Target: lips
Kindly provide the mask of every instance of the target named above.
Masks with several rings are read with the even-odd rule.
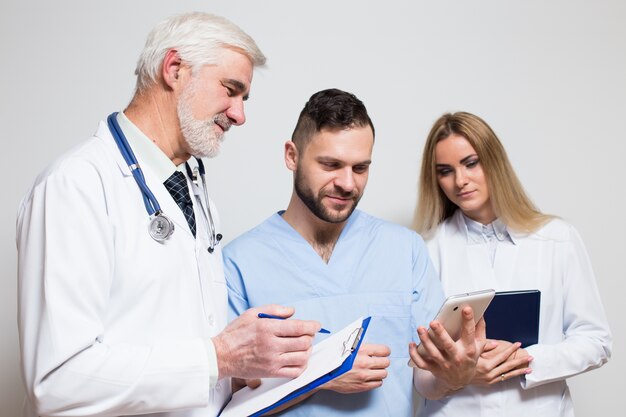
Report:
[[[468,191],[457,193],[457,197],[461,199],[472,197],[476,190],[471,190],[473,191]]]
[[[350,198],[339,197],[333,196],[328,196],[326,197],[333,201],[336,201],[344,203],[347,202],[352,201],[352,199]]]
[[[216,125],[220,127],[223,132],[225,132],[229,130],[230,128],[230,124],[228,123],[225,124],[220,122],[216,122]]]
[[[326,195],[325,197],[327,198],[330,203],[335,205],[338,206],[344,206],[349,205],[353,203],[355,198],[353,195],[347,196],[340,196]]]

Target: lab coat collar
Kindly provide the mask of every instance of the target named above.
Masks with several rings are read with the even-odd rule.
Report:
[[[104,141],[108,147],[110,146],[116,162],[121,173],[124,177],[133,176],[121,153],[109,129],[108,125],[106,121],[100,121],[98,127],[94,136]]]

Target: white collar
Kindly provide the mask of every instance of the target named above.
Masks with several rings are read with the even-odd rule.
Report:
[[[156,144],[149,138],[135,125],[129,120],[123,112],[119,112],[117,116],[117,120],[132,150],[141,166],[145,166],[156,175],[157,179],[162,182],[168,179],[175,170],[180,170],[184,169],[184,163],[177,167],[174,164]]]
[[[460,229],[465,231],[469,243],[484,243],[488,237],[495,236],[498,241],[503,242],[509,242],[516,245],[515,238],[506,225],[499,218],[494,220],[492,223],[485,225],[470,218],[463,214],[461,210],[457,210],[454,214]]]

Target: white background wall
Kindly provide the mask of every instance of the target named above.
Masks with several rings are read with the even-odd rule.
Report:
[[[623,312],[624,268],[626,226],[623,219],[626,99],[626,3],[620,0],[408,1],[319,0],[315,1],[199,1],[183,0],[31,1],[1,0],[0,7],[0,123],[3,154],[1,166],[5,187],[1,208],[0,347],[0,416],[18,416],[23,392],[20,378],[16,318],[16,276],[15,215],[18,202],[37,173],[54,157],[93,133],[98,121],[128,104],[134,84],[133,67],[150,28],[163,18],[178,12],[197,10],[211,11],[229,18],[253,36],[269,59],[267,68],[256,72],[245,125],[230,131],[221,155],[210,163],[212,197],[219,205],[226,242],[287,205],[292,180],[282,161],[282,144],[290,135],[299,111],[312,92],[333,86],[353,92],[366,103],[378,131],[370,180],[361,208],[386,219],[409,225],[415,202],[417,174],[422,144],[433,121],[444,111],[466,110],[484,117],[501,138],[529,194],[544,211],[560,215],[578,228],[587,244],[614,335],[614,358],[602,369],[570,380],[578,416],[621,415],[625,361]]]

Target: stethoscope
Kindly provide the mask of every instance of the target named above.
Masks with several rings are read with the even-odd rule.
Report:
[[[143,173],[129,144],[117,121],[117,111],[108,116],[107,121],[109,129],[142,194],[143,200],[150,219],[148,230],[151,237],[158,242],[162,242],[168,239],[174,233],[174,224],[162,211],[156,198],[147,185]],[[208,252],[212,253],[222,238],[222,234],[216,233],[215,225],[210,208],[206,182],[204,165],[202,159],[196,158],[197,165],[192,172],[189,164],[185,164],[188,175],[196,186],[203,189],[204,201],[203,203],[196,193],[197,201],[203,209],[202,212],[209,231],[209,243]],[[201,187],[199,183],[201,178]]]

